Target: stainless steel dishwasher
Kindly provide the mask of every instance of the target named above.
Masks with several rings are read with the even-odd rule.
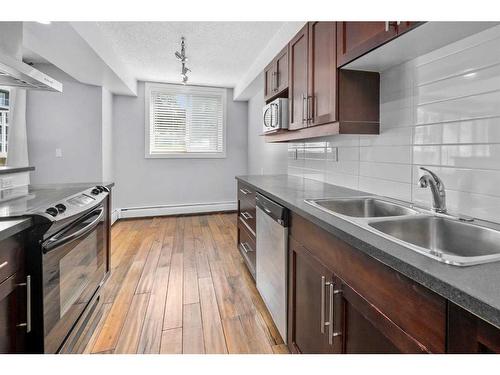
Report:
[[[288,210],[275,202],[258,193],[256,195],[256,228],[257,232],[256,255],[256,285],[285,343],[287,342],[287,270],[288,258],[287,254],[288,242]]]

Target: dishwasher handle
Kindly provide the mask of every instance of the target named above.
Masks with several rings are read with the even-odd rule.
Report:
[[[259,208],[272,219],[282,226],[284,227],[288,227],[289,221],[289,213],[288,209],[282,206],[261,194],[257,192],[255,198],[256,202],[256,206]]]

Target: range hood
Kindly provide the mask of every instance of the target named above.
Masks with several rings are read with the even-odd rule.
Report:
[[[62,83],[35,69],[31,66],[10,56],[4,54],[0,54],[0,86],[18,87],[27,89],[60,92],[62,92],[63,87]]]

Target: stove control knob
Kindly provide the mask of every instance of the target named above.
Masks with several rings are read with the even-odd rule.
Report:
[[[58,209],[54,207],[49,207],[45,212],[50,215],[54,217],[58,215]]]
[[[101,191],[97,188],[95,188],[91,190],[91,193],[94,195],[96,195],[100,194]]]
[[[55,206],[60,214],[61,213],[62,213],[66,211],[66,206],[63,204],[56,204]]]

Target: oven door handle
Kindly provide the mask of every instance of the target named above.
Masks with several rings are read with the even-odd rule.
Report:
[[[95,212],[99,211],[99,214],[97,218],[83,228],[67,236],[61,238],[57,235],[47,240],[43,247],[43,253],[45,254],[49,252],[55,248],[67,243],[71,242],[91,232],[99,223],[103,217],[104,213],[104,209],[102,206],[99,210],[93,211]]]

